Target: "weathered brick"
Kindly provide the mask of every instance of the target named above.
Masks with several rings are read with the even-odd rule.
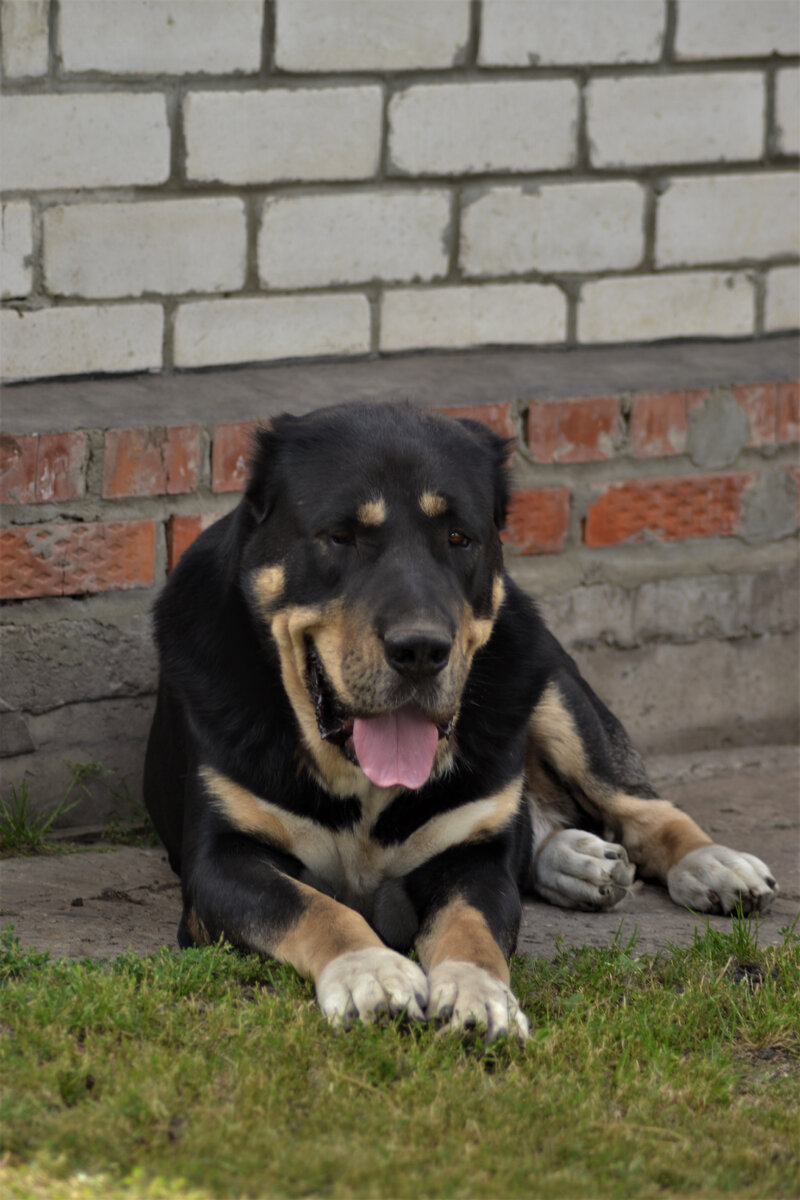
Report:
[[[107,92],[86,94],[12,95],[0,98],[0,120],[3,130],[3,188],[10,189],[90,188],[164,183],[169,174],[170,137],[164,95]]]
[[[766,3],[743,2],[739,0],[680,0],[675,40],[676,57],[688,60],[769,56],[773,54],[794,55],[800,53],[800,27],[795,0],[770,0]]]
[[[0,503],[30,503],[36,500],[36,463],[38,440],[36,435],[13,436],[6,434],[0,434]]]
[[[198,426],[182,426],[107,431],[105,438],[103,493],[104,498],[184,493],[195,490],[198,486],[201,455],[201,434]]]
[[[800,440],[800,383],[794,381],[778,385],[777,394],[777,440],[781,443],[794,442]]]
[[[202,180],[218,180],[228,183],[272,182],[286,180],[345,180],[366,178],[376,173],[380,155],[382,111],[382,92],[376,86],[344,87],[289,89],[243,92],[195,92],[188,95],[184,104],[188,178]]]
[[[707,390],[685,390],[662,393],[641,393],[634,396],[631,409],[630,430],[631,451],[635,457],[658,457],[685,453],[687,448],[688,414],[691,409],[702,404],[708,394]]]
[[[721,475],[690,475],[677,477],[633,480],[611,484],[595,490],[596,498],[590,503],[584,527],[584,543],[591,547],[609,546],[624,542],[638,542],[651,538],[658,542],[731,535],[743,531],[743,494],[754,481],[753,475],[737,473]]]
[[[40,77],[48,72],[48,0],[4,0],[0,6],[0,45],[2,49],[2,71],[6,79],[18,79],[28,77]]]
[[[800,268],[795,266],[776,268],[768,272],[765,314],[765,329],[769,332],[800,329]]]
[[[179,304],[175,324],[174,360],[178,367],[188,367],[323,356],[364,354],[370,350],[370,313],[367,299],[363,295],[337,294],[327,295],[229,299]]]
[[[253,449],[253,435],[260,425],[256,422],[239,422],[214,426],[212,452],[211,483],[212,491],[216,493],[242,491],[246,483],[249,464]]]
[[[28,503],[66,500],[84,495],[86,490],[85,474],[88,455],[88,438],[83,431],[76,432],[15,436],[0,434],[0,501],[7,503]]]
[[[660,266],[728,262],[745,259],[766,259],[800,252],[800,186],[795,172],[763,172],[757,175],[721,175],[671,180],[666,190],[658,199],[656,227],[656,263]]]
[[[569,527],[570,491],[566,488],[547,488],[514,492],[511,499],[506,529],[503,534],[503,541],[515,552],[523,555],[561,552],[565,546]]]
[[[455,419],[469,419],[479,421],[487,426],[500,436],[510,439],[516,439],[516,433],[511,413],[511,405],[506,403],[466,406],[456,406],[444,408],[439,410],[442,414]]]
[[[446,68],[457,62],[469,36],[470,0],[439,0],[434,4],[408,4],[407,0],[383,0],[379,3],[365,3],[361,0],[276,0],[275,61],[279,69],[296,72],[311,71],[386,70]]]
[[[163,310],[159,304],[140,304],[136,305],[54,307],[24,312],[7,310],[0,312],[0,341],[3,347],[3,374],[6,379],[19,379],[98,372],[111,373],[154,369],[162,366]]]
[[[481,345],[545,344],[563,341],[566,331],[566,296],[556,286],[526,283],[475,286],[391,290],[384,292],[381,302],[380,348],[384,351],[432,347],[465,347]]]
[[[272,288],[300,288],[380,280],[391,281],[431,280],[446,274],[448,259],[444,238],[450,222],[450,199],[447,192],[435,190],[399,191],[337,192],[321,195],[276,198],[265,201],[258,241],[259,272],[262,284]]]
[[[45,286],[51,294],[100,298],[139,296],[148,292],[168,294],[229,291],[240,288],[244,282],[247,232],[244,202],[236,197],[149,202],[85,204],[54,207],[46,211],[43,218]]]
[[[775,444],[777,431],[777,389],[774,383],[735,386],[732,390],[734,398],[747,415],[750,430],[750,434],[747,445],[753,447]]]
[[[765,86],[761,73],[747,72],[654,75],[596,79],[587,86],[587,115],[591,162],[596,166],[609,167],[632,165],[754,160],[763,154],[764,136]]]
[[[496,187],[474,199],[467,192],[462,217],[460,260],[465,275],[494,275],[517,274],[535,270],[546,272],[592,272],[636,267],[644,253],[644,191],[638,183],[624,181],[528,187]]]
[[[478,82],[413,86],[393,96],[389,106],[389,152],[391,168],[395,173],[444,175],[496,171],[533,171],[566,168],[574,163],[577,153],[578,90],[572,80],[507,81]]]
[[[112,590],[153,586],[154,575],[155,524],[151,521],[140,520],[114,523],[59,524],[11,527],[0,532],[0,599],[26,599],[37,596],[77,595]]]
[[[32,223],[31,206],[24,202],[12,202],[3,204],[0,210],[0,222],[2,226],[2,235],[0,241],[0,295],[4,298],[19,298],[27,296],[32,286]]]
[[[578,314],[578,339],[585,343],[639,341],[654,341],[678,337],[717,337],[746,336],[754,332],[755,314],[755,299],[752,281],[745,273],[696,272],[601,280],[583,284]]]
[[[482,11],[479,63],[488,66],[548,66],[582,64],[611,64],[659,61],[665,19],[664,6],[660,0],[638,0],[634,5],[628,0],[591,0],[541,0],[537,3],[521,3],[517,0],[485,0]]]
[[[778,71],[776,75],[775,117],[778,135],[778,145],[781,153],[787,155],[800,155],[800,68],[795,67]]]
[[[123,3],[104,3],[97,0],[68,0],[60,5],[60,52],[64,69],[69,72],[101,71],[119,74],[147,75],[214,74],[257,71],[260,67],[263,0],[192,0],[191,4],[178,0],[127,0]]]
[[[541,463],[571,463],[608,460],[614,457],[614,439],[618,435],[620,414],[618,397],[605,396],[582,399],[573,399],[531,403],[528,410],[527,441],[535,462]]]
[[[166,528],[167,570],[171,572],[184,552],[203,531],[220,518],[219,512],[187,515],[174,515],[169,518]]]

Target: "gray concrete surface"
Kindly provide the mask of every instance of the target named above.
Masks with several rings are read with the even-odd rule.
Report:
[[[113,957],[130,950],[143,954],[165,945],[173,948],[180,911],[180,889],[161,848],[95,847],[57,856],[6,860],[0,863],[0,926],[13,925],[23,944],[75,959]],[[650,764],[652,777],[661,791],[695,817],[716,840],[758,855],[769,864],[780,884],[780,894],[771,911],[759,920],[759,937],[764,944],[780,942],[782,928],[792,924],[800,909],[800,777],[797,748],[785,746],[758,747],[655,758]],[[520,952],[549,958],[561,947],[610,944],[615,936],[636,937],[640,952],[691,942],[696,927],[706,924],[671,903],[663,889],[638,883],[629,897],[612,913],[594,914],[570,912],[537,902],[526,903],[519,945]],[[729,918],[708,918],[715,929],[729,929]]]

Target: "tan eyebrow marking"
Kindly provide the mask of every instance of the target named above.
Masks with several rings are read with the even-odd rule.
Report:
[[[386,520],[387,514],[387,508],[386,503],[383,497],[379,495],[361,504],[357,511],[356,516],[360,524],[370,526],[377,526],[382,524]]]
[[[427,516],[432,518],[443,514],[447,508],[447,503],[443,496],[429,491],[424,491],[419,498],[419,505],[423,513]]]

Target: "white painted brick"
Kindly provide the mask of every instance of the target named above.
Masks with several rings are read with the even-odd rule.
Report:
[[[81,204],[52,208],[45,212],[43,221],[45,287],[51,294],[100,298],[139,296],[147,292],[173,294],[226,291],[240,288],[245,281],[246,225],[244,201],[233,197],[132,203]]]
[[[169,175],[170,138],[164,98],[160,94],[98,93],[94,94],[14,95],[0,99],[0,120],[3,130],[3,187],[9,189],[83,188],[163,183]]]
[[[31,258],[33,249],[32,242],[32,212],[29,204],[22,202],[3,203],[1,211],[2,237],[0,244],[0,285],[2,298],[20,298],[28,295],[32,286]]]
[[[446,192],[436,190],[332,193],[325,195],[269,199],[265,202],[258,242],[259,271],[263,285],[274,288],[303,288],[374,280],[397,281],[430,280],[446,273],[449,256],[444,242],[450,221],[450,198]]]
[[[761,158],[764,139],[765,84],[762,74],[750,71],[691,75],[662,75],[592,80],[587,89],[587,115],[592,165],[605,167],[648,164],[744,160]]]
[[[590,272],[637,267],[644,253],[644,191],[637,183],[622,181],[584,184],[544,185],[535,188],[517,187],[498,187],[465,206],[462,216],[460,250],[462,270],[468,275],[505,275],[537,270],[543,272]]]
[[[631,341],[656,341],[678,337],[749,335],[754,332],[754,293],[752,284],[746,275],[708,272],[610,279],[584,284],[578,314],[578,341],[585,343],[611,343]]]
[[[175,326],[175,363],[179,368],[331,355],[352,355],[366,353],[370,350],[370,317],[368,300],[362,295],[340,294],[336,295],[230,299],[180,304],[177,311]]]
[[[531,284],[511,284],[387,291],[382,298],[380,349],[386,351],[433,347],[455,348],[482,345],[538,344],[562,342],[566,335],[566,297],[556,286]]]
[[[224,181],[230,183],[271,182],[282,180],[339,180],[364,178],[375,174],[379,163],[382,116],[382,93],[379,87],[342,87],[240,92],[202,92],[190,94],[184,103],[188,178]]]
[[[676,57],[683,59],[711,59],[768,56],[773,54],[792,55],[800,53],[800,22],[798,15],[797,0],[679,0],[675,44]]]
[[[546,66],[555,65],[653,62],[659,60],[665,21],[665,7],[661,0],[590,0],[492,0],[483,0],[479,60],[482,65],[515,66]]]
[[[101,372],[105,373],[128,372],[160,368],[162,364],[163,313],[159,304],[108,306],[74,306],[22,312],[7,310],[0,312],[0,344],[2,348],[2,376],[8,380]]]
[[[778,267],[767,274],[765,321],[765,329],[769,332],[800,329],[800,267]]]
[[[48,0],[2,0],[0,7],[0,31],[2,43],[2,62],[3,74],[6,79],[18,79],[28,77],[39,77],[45,75],[48,69]]]
[[[160,74],[255,72],[260,69],[263,0],[120,0],[60,0],[59,47],[64,69],[69,72],[100,71],[121,74],[151,75]]]
[[[574,164],[577,151],[578,93],[576,84],[569,80],[547,80],[534,82],[518,81],[414,86],[392,98],[389,109],[389,151],[392,168],[399,172],[445,175],[498,170],[531,171],[564,168]]]
[[[778,140],[780,152],[789,155],[800,155],[800,67],[778,71],[776,75],[776,120],[778,128]]]
[[[446,68],[459,61],[462,50],[469,38],[470,0],[438,0],[434,3],[414,3],[404,0],[277,0],[275,35],[276,42],[275,59],[277,67],[289,71],[384,70]]]
[[[744,259],[764,259],[800,252],[800,184],[795,172],[752,174],[673,179],[658,201],[656,227],[656,262],[658,266],[732,262]]]

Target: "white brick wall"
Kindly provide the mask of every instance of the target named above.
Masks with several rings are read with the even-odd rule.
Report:
[[[31,261],[33,248],[32,233],[32,214],[30,205],[23,202],[3,204],[0,213],[0,220],[2,225],[0,247],[0,286],[3,298],[15,298],[27,296],[32,287],[32,272]]]
[[[482,16],[482,33],[479,60],[483,65],[524,67],[581,64],[605,64],[657,62],[660,57],[665,20],[665,6],[661,0],[577,0],[484,0]]]
[[[10,380],[95,372],[106,373],[129,372],[158,369],[162,364],[163,312],[160,305],[153,304],[102,306],[85,305],[22,311],[6,310],[0,313],[0,344],[2,351],[4,377]]]
[[[257,92],[203,92],[190,94],[185,101],[185,132],[187,152],[187,174],[190,179],[222,181],[235,184],[297,180],[346,180],[367,178],[375,174],[379,163],[381,145],[382,93],[378,87],[349,87],[345,86]]]
[[[3,74],[6,79],[19,79],[27,77],[39,77],[46,74],[48,66],[48,0],[6,0],[0,11],[0,39],[2,43],[2,64]]]
[[[230,291],[243,286],[246,269],[246,225],[244,203],[237,197],[128,203],[80,204],[48,209],[43,217],[45,288],[54,295],[100,298],[138,296],[152,292],[163,294]]]
[[[461,348],[479,345],[501,345],[555,343],[563,341],[566,331],[566,299],[559,289],[550,285],[513,284],[505,285],[393,290],[385,292],[381,307],[381,349],[388,351],[425,348]]]
[[[767,276],[765,328],[768,332],[788,331],[800,328],[800,267],[781,267],[770,271]]]
[[[781,153],[788,155],[800,155],[800,68],[779,70],[776,75],[776,121],[778,129],[778,140]]]
[[[677,58],[691,60],[767,56],[772,54],[793,55],[800,53],[800,25],[796,0],[679,0],[675,43]]]
[[[578,339],[583,343],[649,341],[686,336],[726,337],[747,335],[753,328],[754,292],[750,279],[743,274],[695,273],[604,280],[583,285],[578,317]]]

